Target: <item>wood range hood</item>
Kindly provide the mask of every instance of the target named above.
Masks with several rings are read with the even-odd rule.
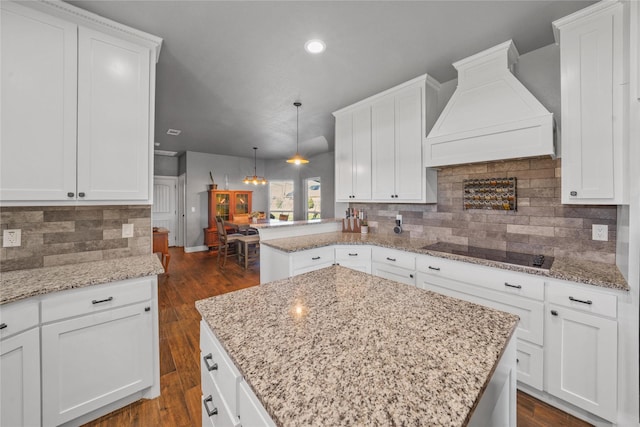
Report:
[[[553,114],[546,109],[524,86],[512,73],[512,66],[517,62],[519,55],[513,41],[509,41],[452,64],[458,72],[458,85],[454,93],[426,138],[425,161],[427,166],[441,166],[501,160],[546,155],[555,156]]]

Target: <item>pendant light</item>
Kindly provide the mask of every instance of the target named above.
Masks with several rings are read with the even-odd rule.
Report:
[[[266,185],[267,181],[264,177],[257,176],[256,169],[257,171],[257,147],[253,147],[254,153],[254,174],[255,175],[251,176],[246,175],[243,181],[244,184],[252,184],[257,185],[259,184]]]
[[[309,161],[299,154],[299,108],[302,104],[299,102],[295,102],[293,104],[296,108],[297,115],[296,126],[296,152],[294,156],[285,161],[288,163],[295,164],[297,165],[310,163]]]

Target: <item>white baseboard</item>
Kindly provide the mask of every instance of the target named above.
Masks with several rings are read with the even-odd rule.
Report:
[[[203,245],[199,246],[191,247],[184,247],[184,252],[187,253],[197,252],[204,251],[208,251],[209,248],[207,246]]]

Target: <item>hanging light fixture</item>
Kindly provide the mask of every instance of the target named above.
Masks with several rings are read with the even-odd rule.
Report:
[[[299,108],[302,104],[299,102],[295,102],[293,104],[296,108],[297,113],[296,128],[296,151],[295,155],[287,160],[285,162],[295,164],[297,165],[309,163],[309,161],[299,154]]]
[[[254,153],[254,174],[255,175],[251,176],[246,175],[243,181],[244,184],[252,184],[256,185],[260,184],[262,185],[266,185],[267,181],[264,177],[257,176],[257,156],[256,158],[257,152],[258,147],[253,147]]]

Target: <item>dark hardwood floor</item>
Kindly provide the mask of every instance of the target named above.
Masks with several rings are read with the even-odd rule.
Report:
[[[242,270],[233,257],[229,258],[224,270],[218,269],[215,252],[201,252],[185,254],[181,248],[170,248],[171,260],[168,274],[159,276],[158,290],[159,296],[161,396],[156,399],[139,401],[90,423],[85,426],[115,427],[126,426],[162,426],[181,427],[201,426],[201,406],[199,344],[199,315],[194,305],[194,301],[259,284],[259,262],[253,263],[246,272]],[[518,427],[563,426],[588,426],[588,424],[518,391]]]

